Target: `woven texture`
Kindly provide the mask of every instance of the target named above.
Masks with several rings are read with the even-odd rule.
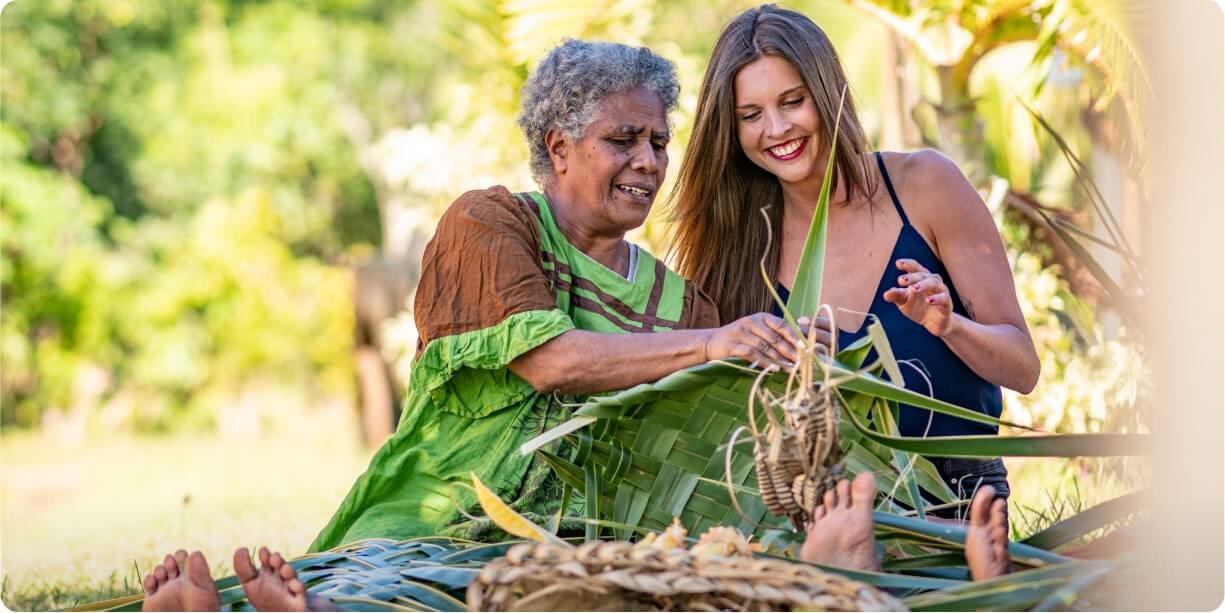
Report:
[[[650,385],[640,385],[620,393],[591,400],[581,410],[596,410],[606,417],[569,436],[578,451],[572,459],[549,457],[562,479],[590,497],[583,471],[594,471],[601,518],[648,530],[662,530],[677,516],[690,533],[700,533],[715,525],[733,526],[746,534],[762,534],[788,525],[788,518],[770,515],[759,493],[751,436],[742,434],[731,453],[729,470],[727,447],[734,431],[747,424],[746,402],[755,379],[734,367],[716,364],[704,370],[693,369],[678,372]],[[729,477],[740,511],[736,507],[728,487]],[[618,530],[618,538],[630,538],[629,530]]]
[[[759,373],[729,364],[713,363],[672,374],[655,383],[640,385],[612,395],[591,399],[574,414],[599,418],[588,427],[568,435],[579,451],[572,459],[547,456],[562,479],[587,495],[589,480],[598,488],[600,518],[649,530],[662,530],[677,516],[690,533],[700,533],[715,525],[731,526],[760,538],[784,536],[805,520],[824,490],[842,476],[842,455],[835,412],[827,413],[823,402],[812,402],[800,421],[779,434],[788,438],[788,444],[773,446],[784,453],[768,462],[770,420],[760,409],[755,416],[756,428],[750,428],[747,405]],[[777,398],[783,395],[788,375],[776,372],[760,381],[759,389]],[[631,538],[630,530],[617,530],[617,538]],[[808,460],[801,461],[794,450],[802,449]],[[596,479],[585,479],[585,471],[594,471]],[[769,488],[759,487],[772,474]],[[824,451],[816,454],[813,446],[821,446]]]
[[[467,590],[468,606],[473,610],[498,611],[521,610],[624,610],[628,611],[775,610],[878,611],[906,609],[900,601],[868,585],[806,565],[771,559],[731,556],[702,557],[681,549],[644,548],[621,542],[592,542],[576,548],[550,544],[522,544],[512,547],[504,558],[487,564]]]

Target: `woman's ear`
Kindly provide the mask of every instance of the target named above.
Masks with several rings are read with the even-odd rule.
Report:
[[[550,128],[546,133],[544,137],[545,143],[551,159],[555,173],[559,175],[565,174],[567,167],[567,157],[569,153],[569,140],[561,131],[555,128]]]

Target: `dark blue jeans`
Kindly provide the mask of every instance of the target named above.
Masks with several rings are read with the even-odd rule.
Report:
[[[995,488],[997,496],[1006,500],[1010,495],[1010,488],[1007,481],[1007,470],[1001,458],[988,459],[966,458],[945,458],[929,457],[931,461],[944,481],[959,499],[971,499],[980,486],[991,486]],[[952,519],[961,519],[968,518],[969,506],[932,511],[932,515]]]

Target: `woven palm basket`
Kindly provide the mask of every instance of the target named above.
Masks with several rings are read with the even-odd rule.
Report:
[[[532,610],[542,611],[611,610],[632,611],[777,610],[872,611],[907,610],[899,600],[863,583],[805,565],[773,559],[732,556],[701,556],[682,549],[642,548],[623,541],[587,543],[576,548],[565,545],[524,543],[512,547],[505,557],[487,564],[468,588],[467,603],[472,610],[495,611]]]

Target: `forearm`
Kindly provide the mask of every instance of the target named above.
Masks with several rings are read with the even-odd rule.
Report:
[[[625,388],[638,384],[656,380],[674,371],[706,361],[706,345],[713,330],[684,330],[644,334],[608,334],[577,330],[572,330],[558,336],[511,362],[510,369],[542,392],[555,391],[578,394],[599,392]]]
[[[1029,393],[1037,383],[1040,371],[1040,365],[1031,339],[1027,332],[1011,324],[982,324],[955,313],[952,327],[942,338],[952,351],[978,375],[989,382],[1023,393]]]

